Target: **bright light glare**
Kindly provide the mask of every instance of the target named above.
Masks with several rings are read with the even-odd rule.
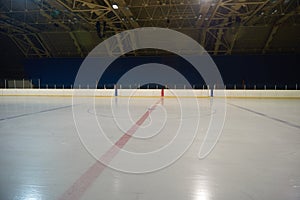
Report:
[[[112,7],[114,9],[118,9],[119,8],[117,4],[113,4]]]
[[[41,191],[37,191],[39,190],[33,187],[29,187],[31,188],[26,188],[24,192],[21,194],[20,199],[25,200],[42,200],[42,196],[40,192]]]

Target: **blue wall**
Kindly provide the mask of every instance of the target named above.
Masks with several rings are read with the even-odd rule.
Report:
[[[300,83],[299,75],[297,74],[298,64],[297,66],[298,56],[296,55],[272,55],[264,56],[251,55],[247,56],[217,56],[213,58],[221,73],[225,84],[232,88],[235,83],[239,88],[243,83],[252,88],[254,84],[258,87],[263,87],[264,83],[270,87],[276,85],[280,88],[287,84],[291,87],[295,87],[296,83]],[[78,70],[84,59],[64,58],[66,59],[60,58],[58,59],[39,59],[27,60],[25,64],[25,70],[27,77],[34,80],[41,79],[41,83],[44,88],[47,83],[51,87],[55,86],[60,87],[63,85],[70,87],[74,81]],[[161,63],[172,67],[184,75],[189,80],[192,85],[199,85],[201,88],[204,83],[201,77],[191,65],[183,59],[177,56],[172,56],[170,57],[128,57],[120,58],[113,62],[100,79],[99,85],[116,83],[119,78],[126,72],[136,66],[148,63]]]

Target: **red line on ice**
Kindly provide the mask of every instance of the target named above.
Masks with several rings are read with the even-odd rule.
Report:
[[[72,185],[69,189],[67,189],[59,199],[60,200],[78,200],[82,197],[84,193],[92,184],[99,176],[107,166],[103,164],[99,161],[97,159],[97,162],[87,169]],[[137,130],[144,122],[149,116],[151,113],[161,101],[161,99],[153,105],[150,109],[148,109],[146,113],[142,116],[140,118],[118,141],[105,153],[101,156],[99,160],[103,162],[108,164],[118,153],[125,145],[130,139],[132,136]]]

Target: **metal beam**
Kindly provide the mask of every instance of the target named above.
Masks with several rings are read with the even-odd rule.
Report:
[[[37,42],[41,42],[36,34],[29,34],[15,35],[11,34],[9,35],[8,35],[16,45],[21,51],[24,55],[24,56],[28,58],[29,57],[50,57],[50,54],[43,44],[39,43],[40,47],[36,47],[38,46],[34,43]],[[31,39],[33,38],[36,40],[35,42]]]
[[[200,14],[199,14],[196,24],[196,28],[199,29],[201,28],[203,24],[207,14],[210,8],[210,4],[208,2],[204,2],[206,3],[203,3],[199,11]],[[198,35],[201,37],[199,39],[201,45],[205,48],[206,44],[206,36],[207,28],[205,28],[200,32],[202,33]]]
[[[217,55],[218,53],[219,48],[221,44],[221,40],[224,32],[223,33],[223,29],[219,29],[218,31],[217,29],[217,36],[214,49],[214,55]]]
[[[269,0],[265,0],[264,3],[260,4],[257,9],[253,11],[253,13],[249,16],[247,18],[243,23],[246,24],[248,24],[250,20],[252,20],[255,15],[257,15],[257,13],[259,13],[265,6],[266,5],[269,3]]]
[[[234,35],[229,48],[228,49],[227,54],[230,55],[232,54],[232,51],[236,42],[237,39],[240,31],[240,27],[238,27],[236,33]]]
[[[74,2],[70,2],[70,0],[55,0],[59,3],[66,8],[71,12],[78,12],[79,16],[84,19],[91,25],[94,27],[95,23],[100,20],[102,21],[106,21],[107,25],[110,29],[114,30],[115,34],[123,30],[122,26],[121,28],[120,28],[115,25],[117,24],[123,24],[121,25],[127,27],[127,24],[123,21],[122,21],[120,16],[116,13],[107,0],[104,1],[105,5],[101,5],[94,3],[89,2],[85,0],[74,0]],[[114,17],[108,17],[106,16],[111,13],[113,13]],[[81,7],[88,7],[82,11]],[[94,14],[95,15],[97,16],[93,18]],[[81,8],[76,8],[79,7]]]
[[[84,54],[78,41],[73,32],[69,32],[69,34],[71,37],[75,46],[76,46],[77,51],[81,57],[84,57]]]
[[[270,32],[267,37],[264,47],[262,52],[265,53],[266,53],[266,52],[269,48],[269,47],[273,40],[274,36],[277,32],[280,26],[288,19],[295,14],[300,10],[300,6],[298,5],[293,11],[286,14],[275,22]]]
[[[130,24],[132,28],[138,28],[140,27],[138,23],[133,18],[133,14],[130,9],[127,5],[125,1],[123,0],[115,0],[114,2],[118,4],[120,13],[122,13],[126,18],[127,16],[128,21]],[[118,16],[120,17],[119,14],[118,15],[116,11],[114,13]],[[107,0],[104,1],[108,3],[110,2],[107,2]]]

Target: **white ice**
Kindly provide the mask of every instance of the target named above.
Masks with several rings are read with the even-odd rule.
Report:
[[[145,153],[154,151],[163,147],[174,139],[179,128],[184,125],[188,132],[182,138],[182,143],[190,139],[190,131],[194,131],[195,122],[199,121],[199,125],[196,138],[188,150],[177,161],[170,165],[154,172],[136,174],[126,173],[107,167],[95,178],[91,185],[80,193],[80,199],[127,200],[150,200],[154,199],[191,200],[227,200],[237,199],[241,200],[264,199],[281,200],[285,199],[300,200],[300,99],[228,99],[225,124],[220,139],[211,153],[204,159],[198,159],[199,149],[209,125],[211,116],[216,114],[211,108],[212,98],[196,99],[200,109],[200,116],[193,103],[194,99],[180,99],[181,103],[176,99],[164,98],[163,103],[159,102],[122,150],[129,152]],[[160,99],[156,98],[96,98],[94,106],[84,104],[84,97],[81,103],[74,105],[79,113],[74,114],[80,125],[79,134],[75,126],[72,109],[72,98],[54,97],[0,97],[0,199],[11,200],[47,200],[60,199],[76,180],[86,180],[82,176],[96,161],[101,155],[94,155],[107,147],[92,132],[99,133],[99,126],[112,145]],[[124,160],[119,151],[110,164],[117,165]],[[90,139],[88,145],[82,140],[82,136]],[[90,118],[100,122],[97,124],[91,124]],[[186,114],[182,118],[182,108]],[[148,167],[155,163],[147,163]],[[145,163],[140,163],[143,168]]]

